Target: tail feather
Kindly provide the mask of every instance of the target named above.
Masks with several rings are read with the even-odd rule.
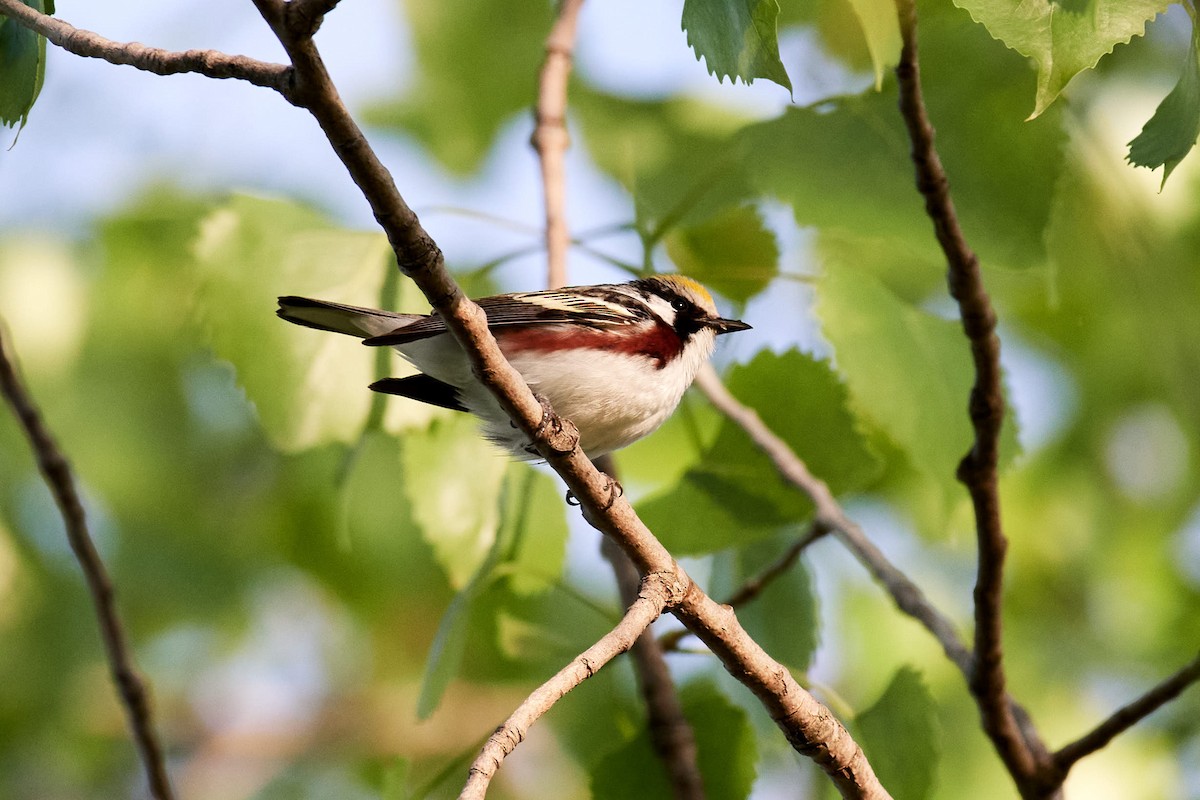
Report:
[[[365,338],[379,336],[393,332],[423,318],[422,315],[397,313],[330,302],[295,296],[278,297],[279,307],[276,314],[281,318],[298,325]]]

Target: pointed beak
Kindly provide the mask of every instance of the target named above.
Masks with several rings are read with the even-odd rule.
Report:
[[[706,321],[707,326],[715,331],[716,335],[751,329],[752,326],[739,320],[720,318],[713,318]]]

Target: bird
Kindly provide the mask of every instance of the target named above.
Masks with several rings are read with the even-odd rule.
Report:
[[[698,282],[686,276],[661,274],[626,282],[502,294],[474,300],[487,315],[488,326],[506,357],[535,393],[577,426],[581,450],[592,460],[629,445],[653,432],[673,413],[699,369],[715,351],[715,336],[751,328],[748,323],[720,316],[710,293]],[[392,346],[419,371],[412,376],[380,379],[368,388],[449,409],[473,413],[482,421],[482,434],[518,461],[541,458],[525,434],[514,426],[493,395],[474,378],[469,360],[438,314],[406,314],[295,296],[279,296],[277,316],[293,324],[359,337],[368,346]]]

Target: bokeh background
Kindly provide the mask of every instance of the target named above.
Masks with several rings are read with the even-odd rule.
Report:
[[[475,438],[469,421],[371,397],[364,387],[382,366],[354,343],[288,327],[273,318],[273,296],[287,292],[422,310],[421,300],[394,275],[369,211],[310,118],[271,93],[232,81],[153,76],[50,49],[45,88],[17,142],[0,153],[0,316],[32,390],[80,476],[97,544],[112,572],[184,799],[453,797],[477,745],[529,690],[610,626],[620,611],[595,533],[562,508],[559,483],[545,470],[508,465]],[[719,83],[694,56],[679,23],[682,3],[585,3],[571,92],[568,215],[578,238],[569,269],[579,284],[626,279],[630,270],[682,268],[713,286],[723,307],[756,327],[723,342],[718,357],[737,395],[752,403],[839,492],[855,519],[968,632],[975,551],[968,507],[951,473],[966,443],[967,356],[911,175],[889,80],[878,94],[863,37],[847,2],[784,4],[780,43],[793,86]],[[1195,655],[1200,637],[1200,203],[1194,156],[1169,179],[1122,163],[1127,144],[1177,79],[1190,29],[1176,6],[1032,122],[1035,71],[946,2],[922,5],[925,81],[944,159],[999,310],[1012,403],[1003,492],[1011,552],[1006,615],[1011,686],[1054,746],[1070,739]],[[334,78],[407,197],[471,293],[542,286],[541,201],[530,110],[551,9],[542,3],[355,1],[331,13],[318,38]],[[53,504],[12,418],[0,415],[0,796],[37,799],[143,796],[142,780],[103,661],[93,613]],[[836,542],[823,541],[743,618],[764,644],[853,726],[898,798],[1014,798],[958,676],[923,630],[899,614]],[[718,597],[789,544],[810,509],[696,396],[670,424],[618,458],[624,481],[646,519]],[[563,701],[500,772],[495,797],[654,797],[657,781],[628,664],[617,662]],[[826,779],[788,749],[750,697],[702,653],[670,656],[698,730],[714,797],[825,797]],[[1070,798],[1200,798],[1200,697],[1194,690],[1079,767],[1067,785]],[[94,3],[59,0],[56,13],[78,27],[171,49],[213,48],[280,61],[282,52],[248,2]]]

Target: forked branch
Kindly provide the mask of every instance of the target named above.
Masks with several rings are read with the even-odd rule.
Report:
[[[0,15],[9,17],[46,38],[50,42],[75,55],[100,59],[116,65],[127,65],[159,75],[196,73],[215,79],[238,79],[285,94],[291,75],[290,67],[238,55],[230,55],[214,50],[169,51],[136,43],[115,42],[93,32],[77,28],[58,18],[41,14],[19,0],[0,0]]]
[[[470,767],[468,780],[459,796],[460,800],[479,800],[485,796],[491,780],[504,760],[524,739],[533,723],[544,714],[560,699],[618,655],[630,649],[634,643],[661,614],[669,603],[677,600],[678,586],[673,584],[674,575],[653,573],[643,579],[639,593],[618,625],[531,694],[490,737]]]

